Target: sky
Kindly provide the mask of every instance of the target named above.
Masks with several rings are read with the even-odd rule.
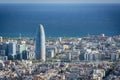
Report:
[[[0,0],[0,3],[120,3],[120,0]]]

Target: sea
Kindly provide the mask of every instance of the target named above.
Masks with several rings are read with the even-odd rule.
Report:
[[[57,3],[51,4],[44,4],[40,3],[32,4],[28,3],[30,4],[25,3],[21,4],[17,3],[5,4],[0,3],[0,36],[9,37],[19,37],[20,35],[23,37],[34,37],[36,36],[37,26],[38,28],[40,23],[41,24],[44,26],[45,32],[46,37],[81,37],[89,35],[99,35],[103,33],[104,34],[108,36],[120,35],[120,4],[94,4],[83,4],[77,3],[71,4],[73,3],[67,4],[68,3],[62,4]]]

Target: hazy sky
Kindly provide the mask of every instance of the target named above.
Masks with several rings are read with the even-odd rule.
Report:
[[[120,0],[0,0],[0,3],[120,3]]]

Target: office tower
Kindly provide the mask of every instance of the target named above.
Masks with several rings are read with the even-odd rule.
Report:
[[[62,40],[61,36],[60,38],[59,36],[59,42],[63,41]]]
[[[43,25],[40,24],[40,25],[37,30],[36,43],[36,59],[39,60],[45,61],[46,60],[46,56],[45,43],[45,35]]]
[[[11,59],[15,59],[16,53],[16,43],[14,42],[12,42],[8,44],[8,58]]]
[[[22,53],[22,59],[27,60],[29,59],[29,51],[24,50]]]
[[[17,47],[17,59],[22,59],[22,53],[25,49],[26,51],[26,47],[25,44],[18,44]]]
[[[57,50],[56,46],[50,46],[50,45],[46,47],[46,58],[53,58],[55,55],[56,52],[57,54]]]
[[[46,50],[46,57],[49,58],[53,58],[55,53],[54,54],[54,50]]]
[[[5,50],[5,55],[8,56],[8,44],[10,43],[7,42],[5,43],[3,43],[2,49]]]
[[[1,35],[0,37],[0,43],[4,42],[3,41],[3,39]]]

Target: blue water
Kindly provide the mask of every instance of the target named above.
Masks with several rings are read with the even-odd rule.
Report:
[[[22,36],[28,36],[32,37],[35,36],[37,27],[40,25],[38,24],[43,24],[45,29],[46,36],[56,37],[61,36],[71,37],[86,36],[87,34],[98,35],[102,33],[103,33],[109,36],[118,35],[120,34],[120,4],[0,4],[0,35],[10,37],[15,37],[19,36],[19,32],[20,34],[21,32]]]

